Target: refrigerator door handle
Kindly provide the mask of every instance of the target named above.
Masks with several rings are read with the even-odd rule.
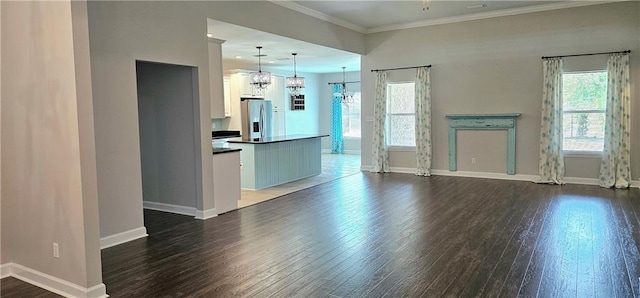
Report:
[[[265,138],[264,126],[265,116],[264,106],[262,103],[260,106],[260,113],[259,118],[260,116],[259,122],[260,138],[263,139]]]

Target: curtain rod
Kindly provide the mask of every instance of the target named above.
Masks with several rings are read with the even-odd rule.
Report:
[[[585,56],[598,55],[612,54],[621,53],[629,53],[632,51],[630,50],[626,50],[624,51],[603,52],[597,53],[577,54],[569,55],[549,56],[543,56],[542,59],[558,58],[569,57]]]
[[[430,68],[433,65],[421,65],[423,66],[419,66],[403,67],[396,68],[378,69],[372,69],[371,72],[375,72],[391,70],[395,70],[412,69],[424,67]]]
[[[346,82],[328,82],[329,85],[333,85],[347,83],[361,83],[361,81],[348,81]]]

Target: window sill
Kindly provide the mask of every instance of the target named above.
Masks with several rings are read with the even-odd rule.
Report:
[[[347,136],[343,136],[343,139],[346,140],[360,140],[361,138],[362,137]]]
[[[563,157],[568,158],[584,158],[601,159],[602,157],[602,152],[600,151],[563,151]]]
[[[388,149],[388,151],[409,152],[415,152],[416,148],[415,146],[389,146]]]

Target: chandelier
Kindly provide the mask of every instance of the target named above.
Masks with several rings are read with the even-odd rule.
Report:
[[[262,90],[266,89],[269,84],[270,86],[271,80],[271,73],[269,72],[262,72],[261,69],[261,57],[266,56],[261,54],[261,46],[257,46],[258,51],[258,55],[257,56],[259,60],[259,68],[258,72],[254,72],[250,73],[250,85],[254,86],[260,90]]]
[[[348,91],[346,86],[345,77],[345,71],[346,67],[342,66],[343,74],[343,80],[341,84],[342,88],[341,92],[337,92],[333,94],[335,98],[336,97],[337,97],[341,99],[341,103],[353,103],[354,101],[353,95],[354,96],[353,92]]]
[[[296,68],[296,57],[297,53],[292,53],[294,62],[294,76],[292,77],[287,77],[287,81],[286,86],[290,91],[291,95],[299,95],[301,90],[301,89],[305,87],[305,78],[303,77],[297,77]]]

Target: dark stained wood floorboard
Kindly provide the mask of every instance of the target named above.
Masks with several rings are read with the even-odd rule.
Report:
[[[203,221],[189,217],[145,210],[145,224],[151,236],[103,250],[103,279],[110,297],[420,297],[638,297],[640,285],[640,189],[617,190],[581,185],[550,186],[518,181],[507,181],[441,176],[423,177],[407,174],[381,174],[361,173]],[[3,297],[58,297],[36,287],[44,294],[35,293],[31,286],[15,279],[4,278],[0,290]]]
[[[48,291],[44,289],[30,284],[20,280],[13,277],[7,277],[0,280],[0,297],[4,297],[8,298],[13,297],[19,297],[42,298],[58,298],[62,296],[56,294]]]

